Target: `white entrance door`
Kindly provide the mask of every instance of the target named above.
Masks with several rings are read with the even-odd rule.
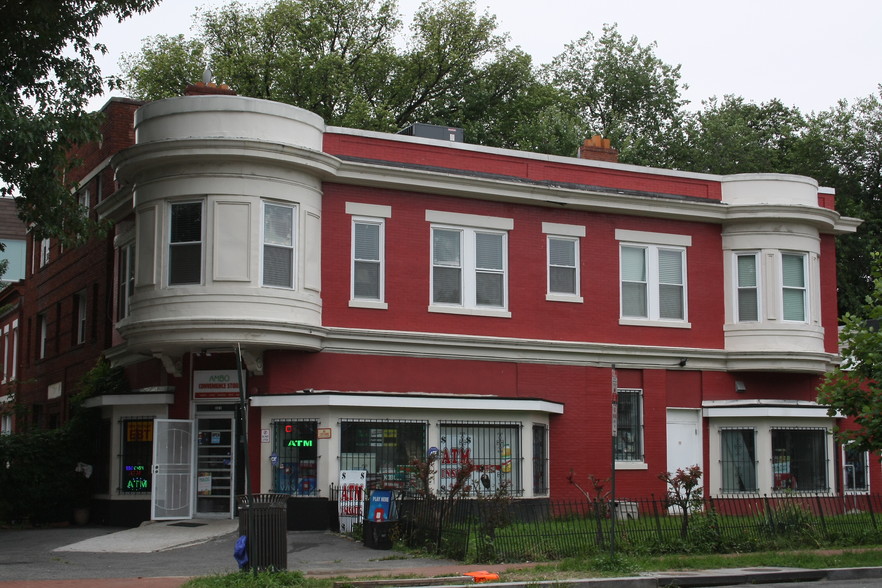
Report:
[[[189,420],[154,419],[153,485],[151,511],[151,520],[186,519],[192,518],[193,508],[193,463],[194,445],[193,434],[194,422]]]
[[[667,471],[675,473],[677,469],[683,469],[695,465],[702,465],[702,443],[700,410],[692,409],[676,409],[668,408],[667,413]]]

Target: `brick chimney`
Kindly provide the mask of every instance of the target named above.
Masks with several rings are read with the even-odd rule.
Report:
[[[618,160],[618,151],[610,146],[610,140],[595,134],[592,138],[586,139],[579,148],[578,157],[584,159],[596,160],[616,163]]]

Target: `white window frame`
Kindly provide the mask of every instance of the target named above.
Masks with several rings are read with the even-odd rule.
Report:
[[[691,236],[683,235],[616,229],[616,238],[619,243],[619,272],[620,325],[653,326],[684,328],[691,328],[688,318],[688,262],[687,249],[692,243]],[[676,284],[682,288],[683,318],[664,318],[660,316],[660,296],[659,251],[676,251],[680,253],[682,272],[681,278],[682,284]],[[645,279],[646,293],[646,316],[625,315],[623,290],[625,282],[622,276],[623,252],[625,248],[644,249]]]
[[[749,322],[751,323],[760,322],[762,317],[762,304],[761,259],[759,252],[753,251],[747,251],[743,252],[739,251],[733,255],[733,265],[734,293],[735,297],[734,306],[734,310],[736,317],[736,322],[741,323]],[[756,318],[752,319],[742,319],[741,314],[741,293],[752,290],[755,292],[755,306]],[[754,258],[754,286],[745,286],[741,284],[740,279],[741,277],[739,264],[740,258]]]
[[[351,261],[350,274],[350,297],[349,306],[360,308],[387,309],[388,305],[385,298],[385,281],[386,266],[385,237],[386,219],[391,218],[391,206],[350,202],[346,202],[346,213],[352,216],[351,223],[351,240],[350,257]],[[378,259],[356,259],[356,232],[359,225],[376,226],[378,231]],[[357,265],[361,263],[375,263],[378,267],[378,297],[373,297],[360,296],[355,293]]]
[[[75,295],[76,313],[76,323],[75,344],[79,345],[85,343],[86,339],[87,315],[87,300],[86,291],[84,290],[79,292]]]
[[[4,435],[8,435],[13,433],[13,414],[10,412],[5,412],[0,415],[0,434]]]
[[[78,192],[77,197],[79,206],[82,208],[82,213],[84,217],[88,217],[90,212],[90,204],[91,196],[89,188],[83,188]]]
[[[808,254],[804,252],[786,251],[781,251],[779,263],[780,270],[781,314],[782,321],[790,323],[808,323],[811,321],[810,312],[810,292],[809,283],[810,277],[808,259]],[[784,267],[784,260],[788,257],[800,258],[802,262],[802,285],[798,286],[785,284]],[[786,317],[785,300],[787,291],[794,292],[800,292],[802,295],[802,319],[789,319]]]
[[[586,231],[584,226],[576,225],[570,225],[542,222],[542,231],[546,236],[547,273],[546,300],[558,302],[568,302],[583,303],[583,298],[580,293],[581,283],[580,253],[581,239],[585,237]],[[552,285],[552,275],[554,267],[571,268],[574,272],[574,291],[570,292],[554,291]],[[552,241],[572,244],[574,261],[573,266],[553,264],[551,256]]]
[[[119,248],[118,289],[118,307],[117,311],[119,321],[129,316],[130,310],[131,299],[134,293],[135,271],[135,242],[131,241],[123,245]]]
[[[3,356],[2,367],[2,379],[0,383],[6,383],[9,379],[9,356],[11,351],[10,342],[10,325],[6,324],[2,330],[2,352]]]
[[[206,209],[205,202],[201,200],[186,200],[188,201],[170,202],[168,210],[169,214],[168,225],[169,234],[168,243],[168,265],[166,277],[168,285],[174,287],[181,286],[198,285],[203,283],[205,272],[205,238],[206,224],[205,219]],[[172,242],[172,235],[173,213],[174,207],[179,206],[190,205],[192,204],[199,204],[200,208],[200,236],[198,241],[188,241]],[[200,252],[199,255],[200,260],[199,277],[198,281],[176,282],[172,283],[172,251],[174,247],[192,246],[198,244]]]
[[[49,238],[45,238],[40,241],[40,246],[39,267],[45,267],[49,263],[50,259],[50,254],[51,242]]]
[[[847,484],[848,480],[847,463],[847,454],[848,446],[846,445],[841,447],[842,483],[843,493],[851,495],[858,494],[869,494],[871,489],[870,469],[869,465],[871,462],[869,453],[865,451],[860,452],[863,456],[863,478],[866,482],[866,486],[859,488],[849,488]]]
[[[294,204],[270,201],[263,201],[261,208],[261,247],[260,282],[263,287],[292,290],[297,288],[298,278],[296,270],[297,266],[297,243],[298,237],[297,230],[299,208]],[[283,249],[290,251],[291,261],[290,274],[291,278],[289,285],[267,284],[265,278],[266,251],[268,247]],[[284,208],[291,211],[290,243],[268,243],[266,232],[266,216],[268,207]]]
[[[615,465],[616,469],[646,469],[647,465],[645,459],[645,410],[644,393],[643,389],[631,388],[619,388],[616,390],[618,401],[616,407],[617,412],[621,406],[621,399],[623,394],[634,395],[638,398],[638,406],[639,416],[638,421],[635,425],[635,431],[640,438],[633,442],[636,444],[635,452],[637,453],[637,459],[621,459],[619,449],[620,442],[619,438],[625,430],[622,424],[622,420],[617,413],[617,432],[615,442]]]
[[[42,359],[46,357],[46,346],[48,339],[48,317],[46,313],[39,313],[37,316],[39,322],[38,359]]]
[[[430,224],[430,260],[429,301],[428,312],[463,314],[508,318],[512,315],[508,310],[509,299],[508,294],[508,234],[513,228],[513,219],[426,210],[426,219]],[[460,304],[434,302],[434,276],[435,272],[434,235],[436,230],[452,231],[460,233],[460,284],[461,300]],[[477,249],[477,237],[481,234],[497,235],[501,237],[502,268],[479,268],[476,263]],[[477,276],[481,273],[492,273],[502,276],[502,306],[479,305],[476,300],[477,286]]]

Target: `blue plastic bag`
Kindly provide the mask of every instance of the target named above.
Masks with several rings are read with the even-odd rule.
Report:
[[[245,535],[241,535],[236,541],[234,551],[234,556],[241,570],[248,565],[249,561],[247,549],[247,538]]]

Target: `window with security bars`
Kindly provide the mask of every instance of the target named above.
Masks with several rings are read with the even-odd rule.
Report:
[[[169,245],[169,285],[196,284],[201,283],[202,255],[202,202],[188,202],[186,203],[175,203],[171,205],[171,221]]]
[[[447,492],[455,482],[459,471],[464,467],[470,468],[469,480],[466,484],[467,493],[478,495],[492,494],[503,489],[511,494],[520,495],[523,491],[522,479],[521,422],[492,422],[440,422],[439,462],[438,466],[439,486],[442,493]]]
[[[758,267],[757,261],[759,256],[755,253],[736,254],[737,294],[737,322],[754,322],[759,320]]]
[[[805,322],[807,318],[806,306],[807,298],[806,275],[806,256],[802,254],[781,254],[782,268],[782,282],[783,316],[784,320],[789,321]]]
[[[382,220],[373,221],[356,219],[353,222],[353,256],[352,279],[352,295],[353,299],[383,300],[383,234],[384,225]]]
[[[643,318],[651,320],[686,320],[685,260],[685,250],[680,248],[671,248],[652,245],[622,245],[620,254],[621,290],[621,314],[623,318]]]
[[[340,421],[340,470],[365,470],[367,474],[366,485],[368,489],[408,489],[413,461],[425,459],[427,448],[427,421],[370,420],[365,421]]]
[[[776,428],[771,430],[773,490],[818,491],[825,491],[829,489],[827,474],[828,459],[827,450],[827,430],[822,428]]]
[[[317,484],[317,438],[318,420],[278,420],[271,423],[273,444],[272,475],[273,492],[277,493],[304,496],[318,495],[319,491]]]
[[[865,492],[869,491],[869,466],[868,453],[865,451],[850,450],[847,446],[844,450],[843,471],[843,484],[845,492]]]
[[[757,492],[756,430],[752,428],[720,429],[721,457],[721,491],[725,493],[748,492]]]
[[[549,236],[547,240],[548,250],[548,292],[552,294],[562,294],[575,296],[579,294],[578,271],[578,238],[555,237]]]
[[[617,389],[618,400],[617,405],[617,429],[615,447],[615,461],[636,461],[640,462],[644,461],[643,444],[643,409],[642,390],[636,389]]]
[[[149,494],[151,490],[151,484],[153,448],[153,418],[138,417],[121,419],[120,424],[121,453],[120,460],[120,492],[124,494]]]
[[[533,495],[543,495],[548,493],[548,447],[547,443],[548,435],[548,426],[535,423],[532,427],[533,453]]]
[[[262,281],[263,285],[286,288],[294,288],[294,246],[295,208],[291,206],[264,203],[263,246],[263,274]]]

